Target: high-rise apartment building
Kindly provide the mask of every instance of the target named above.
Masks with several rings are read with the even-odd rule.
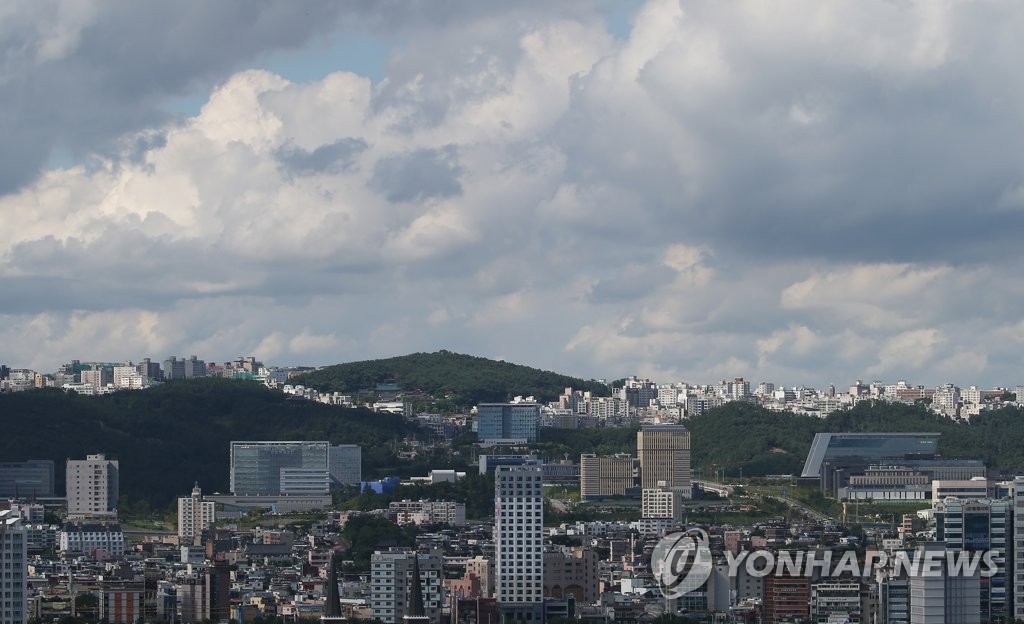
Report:
[[[635,486],[635,466],[636,460],[628,454],[619,454],[609,457],[600,457],[593,454],[582,454],[580,461],[580,476],[581,498],[585,500],[592,500],[603,497],[612,496],[622,496],[626,494],[627,490]]]
[[[361,446],[352,444],[332,445],[329,450],[329,472],[332,486],[351,485],[357,485],[362,481],[361,464]]]
[[[178,535],[180,544],[194,544],[201,536],[203,531],[209,528],[216,520],[215,503],[211,501],[203,501],[202,492],[197,482],[189,497],[178,497]]]
[[[232,493],[238,496],[262,496],[327,494],[329,490],[329,443],[325,441],[232,441],[230,447],[230,485]]]
[[[534,442],[538,439],[540,424],[540,406],[535,403],[485,403],[477,406],[477,430],[478,438],[482,441],[515,440],[525,440],[529,442]]]
[[[26,602],[27,564],[27,532],[22,520],[17,511],[3,510],[0,514],[0,561],[3,565],[0,582],[0,621],[4,624],[23,624],[28,621],[28,615]]]
[[[87,455],[85,460],[68,460],[66,466],[66,487],[68,515],[74,517],[116,517],[119,493],[119,464],[117,460],[107,460],[104,454]]]
[[[433,622],[439,621],[441,609],[443,582],[442,564],[444,558],[438,553],[422,553],[400,549],[375,552],[371,557],[371,605],[374,617],[387,624],[396,624],[409,614],[412,601],[414,568],[418,572],[423,611],[423,615]]]
[[[543,614],[543,466],[538,463],[518,466],[498,466],[495,471],[495,524],[494,537],[496,581],[496,598],[503,608],[507,606],[511,612],[528,619],[534,619]]]
[[[637,434],[637,454],[640,464],[642,489],[669,489],[679,491],[682,498],[690,498],[692,494],[690,457],[690,432],[682,425],[644,425]]]

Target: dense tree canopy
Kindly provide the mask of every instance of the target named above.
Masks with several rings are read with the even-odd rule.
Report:
[[[228,491],[230,440],[325,440],[335,443],[362,444],[364,475],[375,475],[376,467],[394,465],[396,444],[415,429],[400,416],[374,413],[364,409],[348,409],[311,402],[286,401],[286,396],[252,382],[211,379],[197,379],[170,383],[144,391],[126,391],[98,397],[83,396],[58,390],[40,390],[0,395],[0,456],[6,460],[49,459],[55,461],[57,493],[64,492],[64,460],[101,452],[120,462],[121,493],[134,500],[144,500],[154,506],[170,506],[176,496],[187,494],[196,480],[208,493]]]
[[[395,383],[405,392],[420,390],[439,399],[447,397],[454,406],[466,408],[481,402],[509,400],[517,395],[527,396],[531,395],[542,401],[556,400],[566,387],[594,392],[596,396],[608,396],[609,388],[602,383],[584,380],[507,362],[443,351],[432,353],[417,353],[398,357],[341,364],[327,367],[293,378],[292,383],[301,384],[321,390],[354,393],[364,390],[372,390],[377,384]]]

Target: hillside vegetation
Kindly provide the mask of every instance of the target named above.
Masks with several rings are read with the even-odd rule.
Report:
[[[937,432],[942,434],[938,447],[939,453],[947,458],[980,458],[990,467],[1005,471],[1024,470],[1024,409],[1009,407],[974,417],[970,423],[956,422],[933,413],[923,407],[881,402],[862,402],[849,411],[836,412],[823,419],[815,417],[773,412],[751,404],[731,403],[690,419],[687,424],[692,436],[692,464],[694,468],[724,468],[729,476],[737,476],[741,467],[745,476],[792,473],[799,474],[815,434],[821,432]]]
[[[64,492],[64,460],[101,452],[120,462],[121,493],[130,499],[161,507],[172,504],[174,497],[187,494],[197,480],[206,492],[228,492],[230,440],[326,440],[336,444],[353,443],[363,446],[364,478],[378,467],[391,467],[396,463],[394,445],[413,429],[400,416],[373,413],[364,409],[348,409],[316,403],[286,401],[286,396],[251,382],[210,379],[196,379],[170,383],[149,390],[121,392],[99,397],[82,396],[57,390],[40,390],[0,395],[0,457],[7,461],[47,459],[55,461],[57,493]]]
[[[531,395],[542,401],[556,400],[566,387],[594,392],[596,396],[608,396],[609,388],[603,384],[516,364],[441,350],[434,353],[418,353],[397,357],[333,365],[295,377],[290,382],[326,391],[352,393],[373,388],[380,383],[395,383],[405,392],[421,391],[439,399],[446,398],[452,405],[465,408],[481,402],[495,402],[506,401],[517,395],[527,396]]]

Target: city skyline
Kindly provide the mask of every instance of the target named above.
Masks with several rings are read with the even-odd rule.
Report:
[[[445,348],[591,377],[629,373],[657,379],[750,378],[824,385],[862,379],[972,380],[983,387],[1013,383],[1024,365],[1024,261],[1018,252],[1024,224],[1023,92],[1015,79],[1024,9],[1020,4],[817,2],[649,2],[492,3],[308,3],[301,12],[281,0],[100,7],[77,11],[32,1],[12,4],[0,44],[7,53],[0,122],[8,131],[0,156],[0,341],[3,359],[31,368],[50,368],[71,352],[121,360],[135,353],[253,353],[270,362],[318,365]]]
[[[970,379],[941,379],[934,382],[899,375],[882,378],[851,375],[843,379],[828,381],[819,385],[808,383],[798,379],[755,379],[739,372],[718,377],[705,376],[686,379],[680,378],[651,378],[628,371],[615,376],[603,375],[590,378],[577,375],[570,371],[544,369],[532,362],[510,362],[515,364],[579,378],[585,381],[594,380],[610,383],[623,379],[647,379],[660,385],[683,384],[698,386],[714,385],[720,381],[728,382],[738,379],[744,380],[754,388],[761,384],[769,384],[775,388],[810,388],[827,392],[833,386],[837,393],[843,393],[856,384],[867,386],[874,384],[892,385],[904,381],[908,387],[932,389],[952,384],[958,387],[974,387],[984,390],[1004,389],[1011,392],[1023,384],[1012,378],[987,386]],[[135,359],[127,358],[122,360],[65,358],[50,369],[33,369],[10,362],[0,361],[0,366],[5,366],[12,370],[31,370],[48,376],[73,362],[87,366],[102,365],[115,368],[120,364],[138,367],[144,363],[150,366],[160,366],[172,361],[182,365],[189,361],[197,361],[206,368],[208,376],[211,366],[220,371],[226,365],[238,366],[242,363],[278,370],[289,369],[312,369],[353,362],[334,362],[324,365],[315,365],[302,362],[294,363],[263,362],[259,356],[233,357],[206,359],[200,356],[192,355],[186,357],[174,356]],[[175,378],[191,378],[196,375],[182,373]],[[393,354],[385,357],[401,357],[409,354]],[[472,354],[464,354],[476,357],[485,357]]]

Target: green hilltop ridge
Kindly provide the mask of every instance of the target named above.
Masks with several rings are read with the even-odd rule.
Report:
[[[411,461],[398,459],[397,452],[404,437],[427,435],[397,415],[296,400],[254,382],[206,378],[166,383],[155,388],[93,397],[52,389],[0,394],[0,456],[6,461],[49,459],[55,462],[57,494],[64,492],[64,460],[101,452],[121,462],[121,493],[133,503],[165,508],[199,481],[205,492],[227,492],[230,440],[321,440],[362,445],[364,479],[425,474],[430,468],[449,467],[469,469],[471,435],[461,436],[453,449],[436,449]],[[930,412],[925,407],[866,401],[847,411],[836,412],[824,418],[770,411],[753,404],[733,402],[685,421],[692,434],[693,469],[724,469],[727,477],[778,474],[799,474],[814,434],[821,432],[897,432],[932,431],[942,433],[938,452],[949,458],[979,458],[992,468],[1008,472],[1024,470],[1024,408],[1008,407],[976,416],[968,423],[956,422]],[[585,387],[579,380],[526,367],[442,352],[394,358],[411,367],[410,362],[445,362],[432,372],[460,370],[466,374],[456,383],[429,385],[429,373],[393,375],[427,392],[445,388],[467,402],[504,399],[509,394],[533,394],[542,400],[558,394],[564,386]],[[572,430],[544,428],[535,449],[545,460],[578,459],[581,453],[635,453],[635,427]],[[384,372],[400,369],[383,365],[376,375],[361,378],[357,385],[384,380]],[[485,379],[496,368],[507,372],[499,381]],[[357,363],[340,367],[344,371],[368,370]]]
[[[294,377],[289,382],[329,392],[357,393],[362,390],[373,390],[378,384],[395,383],[404,392],[420,391],[439,399],[447,398],[454,407],[466,408],[481,402],[498,402],[510,400],[516,395],[533,396],[540,401],[555,401],[567,387],[592,392],[597,396],[609,396],[609,387],[600,382],[582,379],[517,364],[442,350],[434,353],[416,353],[396,357],[332,365]]]
[[[101,452],[120,462],[120,494],[154,506],[165,506],[189,492],[197,480],[206,493],[228,492],[230,440],[326,440],[335,444],[350,443],[363,446],[364,478],[407,470],[426,470],[426,465],[398,464],[394,448],[407,435],[418,432],[400,416],[303,401],[288,401],[288,396],[250,381],[203,378],[169,383],[143,391],[127,391],[94,397],[53,389],[0,394],[0,456],[6,461],[47,459],[55,461],[55,492],[64,493],[64,460]]]

